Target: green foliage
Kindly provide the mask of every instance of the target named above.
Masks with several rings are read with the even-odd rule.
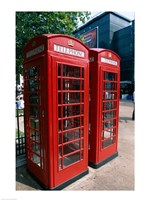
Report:
[[[79,22],[80,22],[84,23],[87,18],[88,20],[90,13],[91,12],[16,12],[16,75],[22,74],[23,53],[23,48],[28,41],[36,35],[43,34],[53,33],[58,34],[56,33],[72,35],[73,31],[77,28]]]
[[[16,137],[17,139],[19,134],[19,137],[24,137],[25,135],[25,133],[21,131],[18,131],[18,129],[16,129]]]

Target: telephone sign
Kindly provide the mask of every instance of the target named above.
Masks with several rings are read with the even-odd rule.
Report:
[[[101,62],[106,63],[112,65],[116,65],[117,67],[117,61],[112,60],[107,58],[101,57]]]

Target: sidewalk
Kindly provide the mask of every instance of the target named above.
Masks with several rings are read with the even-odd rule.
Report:
[[[120,101],[119,124],[119,139],[118,150],[119,156],[114,159],[105,165],[97,169],[92,169],[94,168],[89,167],[89,174],[85,176],[63,189],[64,191],[77,190],[83,191],[90,190],[134,190],[134,121],[131,120],[133,108],[133,103],[129,101]],[[26,170],[26,165],[16,168],[16,190],[42,190],[39,184],[28,174]]]

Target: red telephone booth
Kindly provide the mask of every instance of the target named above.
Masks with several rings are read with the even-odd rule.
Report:
[[[89,73],[88,48],[78,40],[69,36],[58,34],[54,35],[44,34],[35,37],[29,41],[24,50],[24,78],[25,84],[24,88],[25,110],[25,124],[26,142],[27,168],[46,189],[60,189],[88,173],[88,117],[89,79],[88,80]]]
[[[95,168],[98,168],[118,155],[117,147],[118,141],[118,123],[119,107],[120,85],[120,59],[118,55],[111,50],[101,49],[90,49],[89,55],[90,59],[90,100],[89,123],[90,121],[89,130],[89,165]]]

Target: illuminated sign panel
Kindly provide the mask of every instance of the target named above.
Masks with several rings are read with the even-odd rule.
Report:
[[[71,55],[84,58],[85,54],[83,51],[81,51],[70,48],[63,46],[59,46],[61,45],[54,44],[54,51],[62,53]]]
[[[40,45],[40,46],[34,49],[32,49],[32,50],[27,52],[26,54],[26,58],[28,58],[37,54],[42,53],[40,52],[44,51],[44,45]]]
[[[102,57],[101,58],[101,62],[113,65],[117,66],[117,61],[109,59]]]

